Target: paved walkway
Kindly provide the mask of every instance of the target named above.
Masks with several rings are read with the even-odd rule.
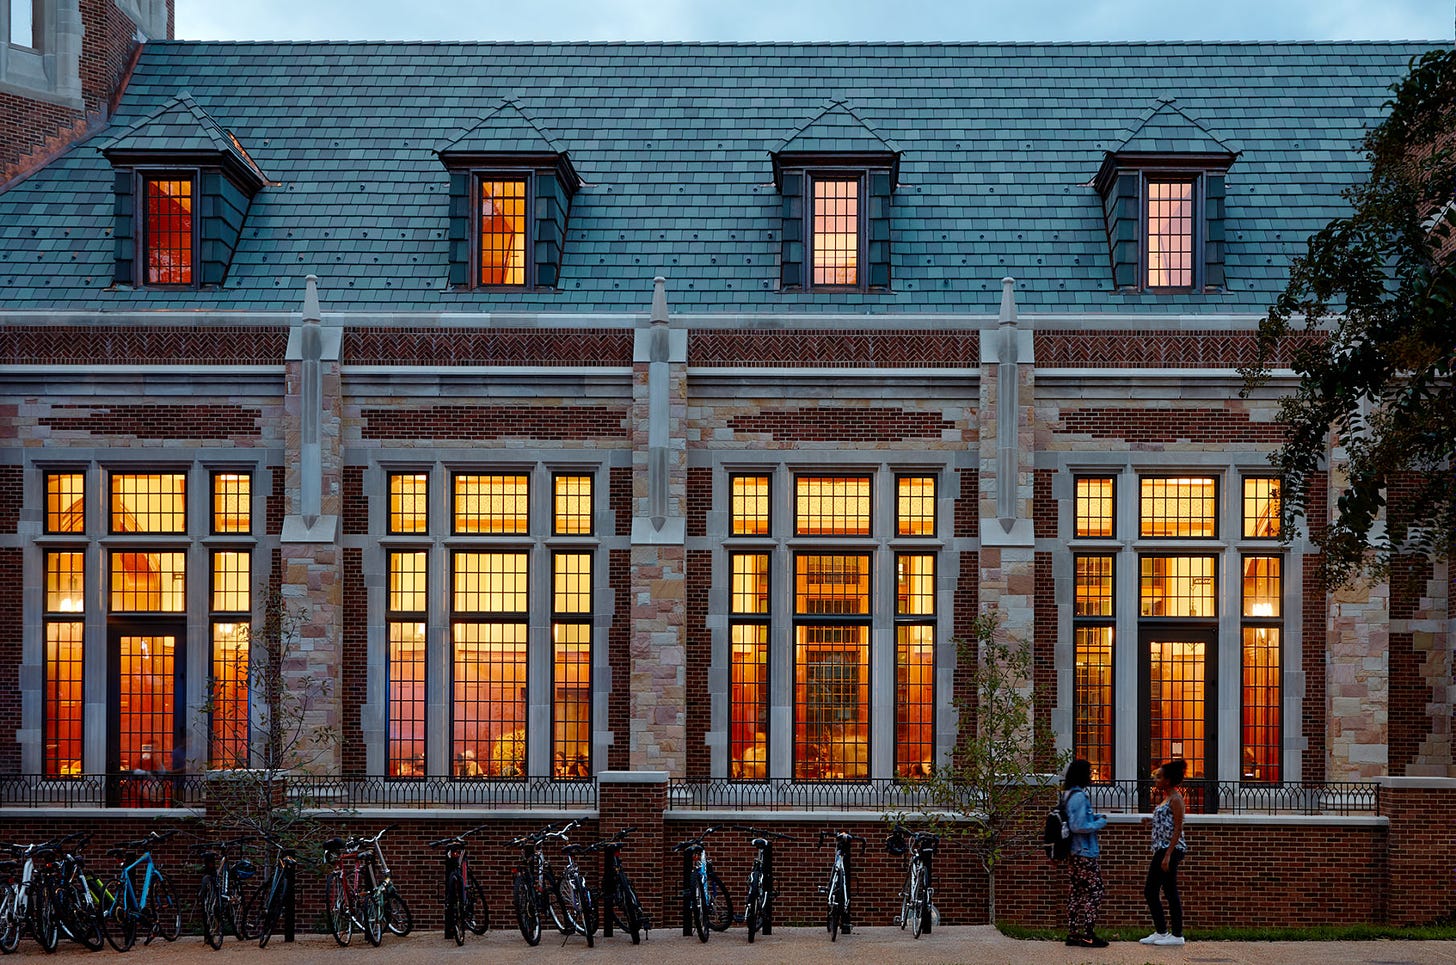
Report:
[[[277,937],[265,950],[231,939],[215,952],[196,937],[185,937],[170,946],[158,941],[129,953],[128,960],[176,965],[301,965],[324,961],[333,965],[439,965],[487,962],[493,965],[581,965],[615,963],[662,962],[666,965],[755,965],[841,963],[872,965],[1075,965],[1082,963],[1111,963],[1203,965],[1452,965],[1456,962],[1456,941],[1428,942],[1411,941],[1258,943],[1192,942],[1181,948],[1146,947],[1135,942],[1115,943],[1106,950],[1084,951],[1045,941],[1028,942],[1006,938],[988,926],[943,927],[917,941],[897,928],[875,927],[860,929],[832,944],[823,929],[782,928],[750,945],[741,926],[713,936],[707,945],[674,932],[654,931],[650,941],[635,947],[625,938],[600,939],[593,950],[574,937],[563,948],[559,936],[545,935],[540,947],[527,947],[516,931],[494,930],[483,936],[469,936],[462,948],[436,934],[415,934],[403,939],[387,935],[381,948],[372,948],[356,933],[351,948],[338,948],[330,936],[305,935],[290,946]],[[78,946],[63,941],[59,954],[47,961],[99,962]],[[26,938],[19,949],[26,957],[41,958],[40,948]],[[107,948],[100,954],[109,958],[116,953]]]

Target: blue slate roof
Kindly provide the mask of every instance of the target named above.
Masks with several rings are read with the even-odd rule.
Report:
[[[785,152],[825,153],[836,152],[861,153],[895,153],[899,150],[873,130],[847,105],[840,100],[824,108],[790,137],[775,146],[774,153]]]
[[[522,111],[515,99],[509,99],[471,129],[440,148],[440,152],[517,153],[564,153],[564,148]]]
[[[1175,101],[1160,99],[1156,107],[1147,112],[1139,125],[1114,149],[1120,153],[1148,153],[1237,154],[1236,150],[1177,107]]]
[[[1289,259],[1307,235],[1344,209],[1338,191],[1362,175],[1361,136],[1380,119],[1388,88],[1431,43],[818,44],[236,43],[160,42],[145,46],[111,126],[0,195],[0,309],[180,310],[296,310],[306,274],[317,273],[326,311],[646,311],[654,274],[668,275],[673,310],[683,312],[995,312],[1004,275],[1019,279],[1018,303],[1025,312],[1261,312],[1283,284]],[[239,139],[273,182],[255,197],[224,288],[215,291],[111,290],[113,173],[97,149],[183,92]],[[1227,176],[1227,292],[1191,295],[1113,293],[1100,199],[1090,184],[1106,152],[1121,146],[1160,96],[1242,152]],[[573,201],[559,292],[447,291],[448,174],[434,152],[472,130],[508,96],[570,155],[585,184]],[[771,151],[837,100],[851,104],[866,127],[904,152],[892,212],[893,288],[888,293],[778,292],[780,201],[772,183]]]

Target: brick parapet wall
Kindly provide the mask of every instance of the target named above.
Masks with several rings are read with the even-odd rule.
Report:
[[[1117,331],[1037,331],[1035,335],[1035,357],[1039,368],[1215,368],[1234,369],[1252,362],[1255,357],[1255,335],[1252,331],[1238,332],[1210,330],[1177,331],[1150,329]],[[1281,341],[1272,363],[1273,368],[1289,367],[1298,351],[1312,339],[1321,340],[1323,335],[1299,333]]]
[[[1390,820],[1388,851],[1389,896],[1388,917],[1392,924],[1420,924],[1451,919],[1456,913],[1456,892],[1451,888],[1450,873],[1456,862],[1456,779],[1432,780],[1388,778],[1381,790],[1381,808]]]
[[[626,367],[632,365],[633,331],[626,329],[472,329],[466,330],[371,328],[351,328],[343,334],[343,363],[347,365],[430,366],[457,366]]]
[[[288,328],[280,326],[195,325],[187,326],[68,326],[64,327],[15,325],[0,328],[0,355],[13,364],[42,365],[123,364],[254,365],[282,365],[287,351]]]
[[[890,332],[848,329],[831,331],[754,331],[699,329],[689,332],[688,365],[704,367],[786,367],[903,368],[936,367],[979,368],[979,331],[954,331]]]

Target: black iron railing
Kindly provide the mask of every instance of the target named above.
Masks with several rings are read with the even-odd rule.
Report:
[[[188,808],[202,810],[228,796],[248,795],[325,809],[392,808],[575,810],[596,808],[596,780],[535,778],[500,780],[470,778],[339,777],[308,775],[270,775],[221,771],[204,774],[92,774],[61,777],[30,775],[0,775],[0,807],[49,807],[66,808],[111,807]]]
[[[940,808],[923,785],[891,778],[851,783],[777,781],[671,781],[669,788],[669,808],[679,810],[856,810],[890,812]],[[1189,781],[1183,786],[1190,813],[1301,815],[1376,815],[1380,814],[1379,784],[1352,782],[1308,782],[1273,784]],[[1096,784],[1091,790],[1094,807],[1102,813],[1144,813],[1159,803],[1151,780]],[[1049,776],[1049,787],[1058,783]]]

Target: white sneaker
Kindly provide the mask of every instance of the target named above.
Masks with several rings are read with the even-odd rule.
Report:
[[[1186,943],[1184,937],[1170,934],[1156,936],[1151,944],[1162,946],[1182,946]]]
[[[1155,932],[1139,940],[1140,944],[1149,945],[1159,944],[1160,940],[1168,938],[1170,934],[1163,932]]]

